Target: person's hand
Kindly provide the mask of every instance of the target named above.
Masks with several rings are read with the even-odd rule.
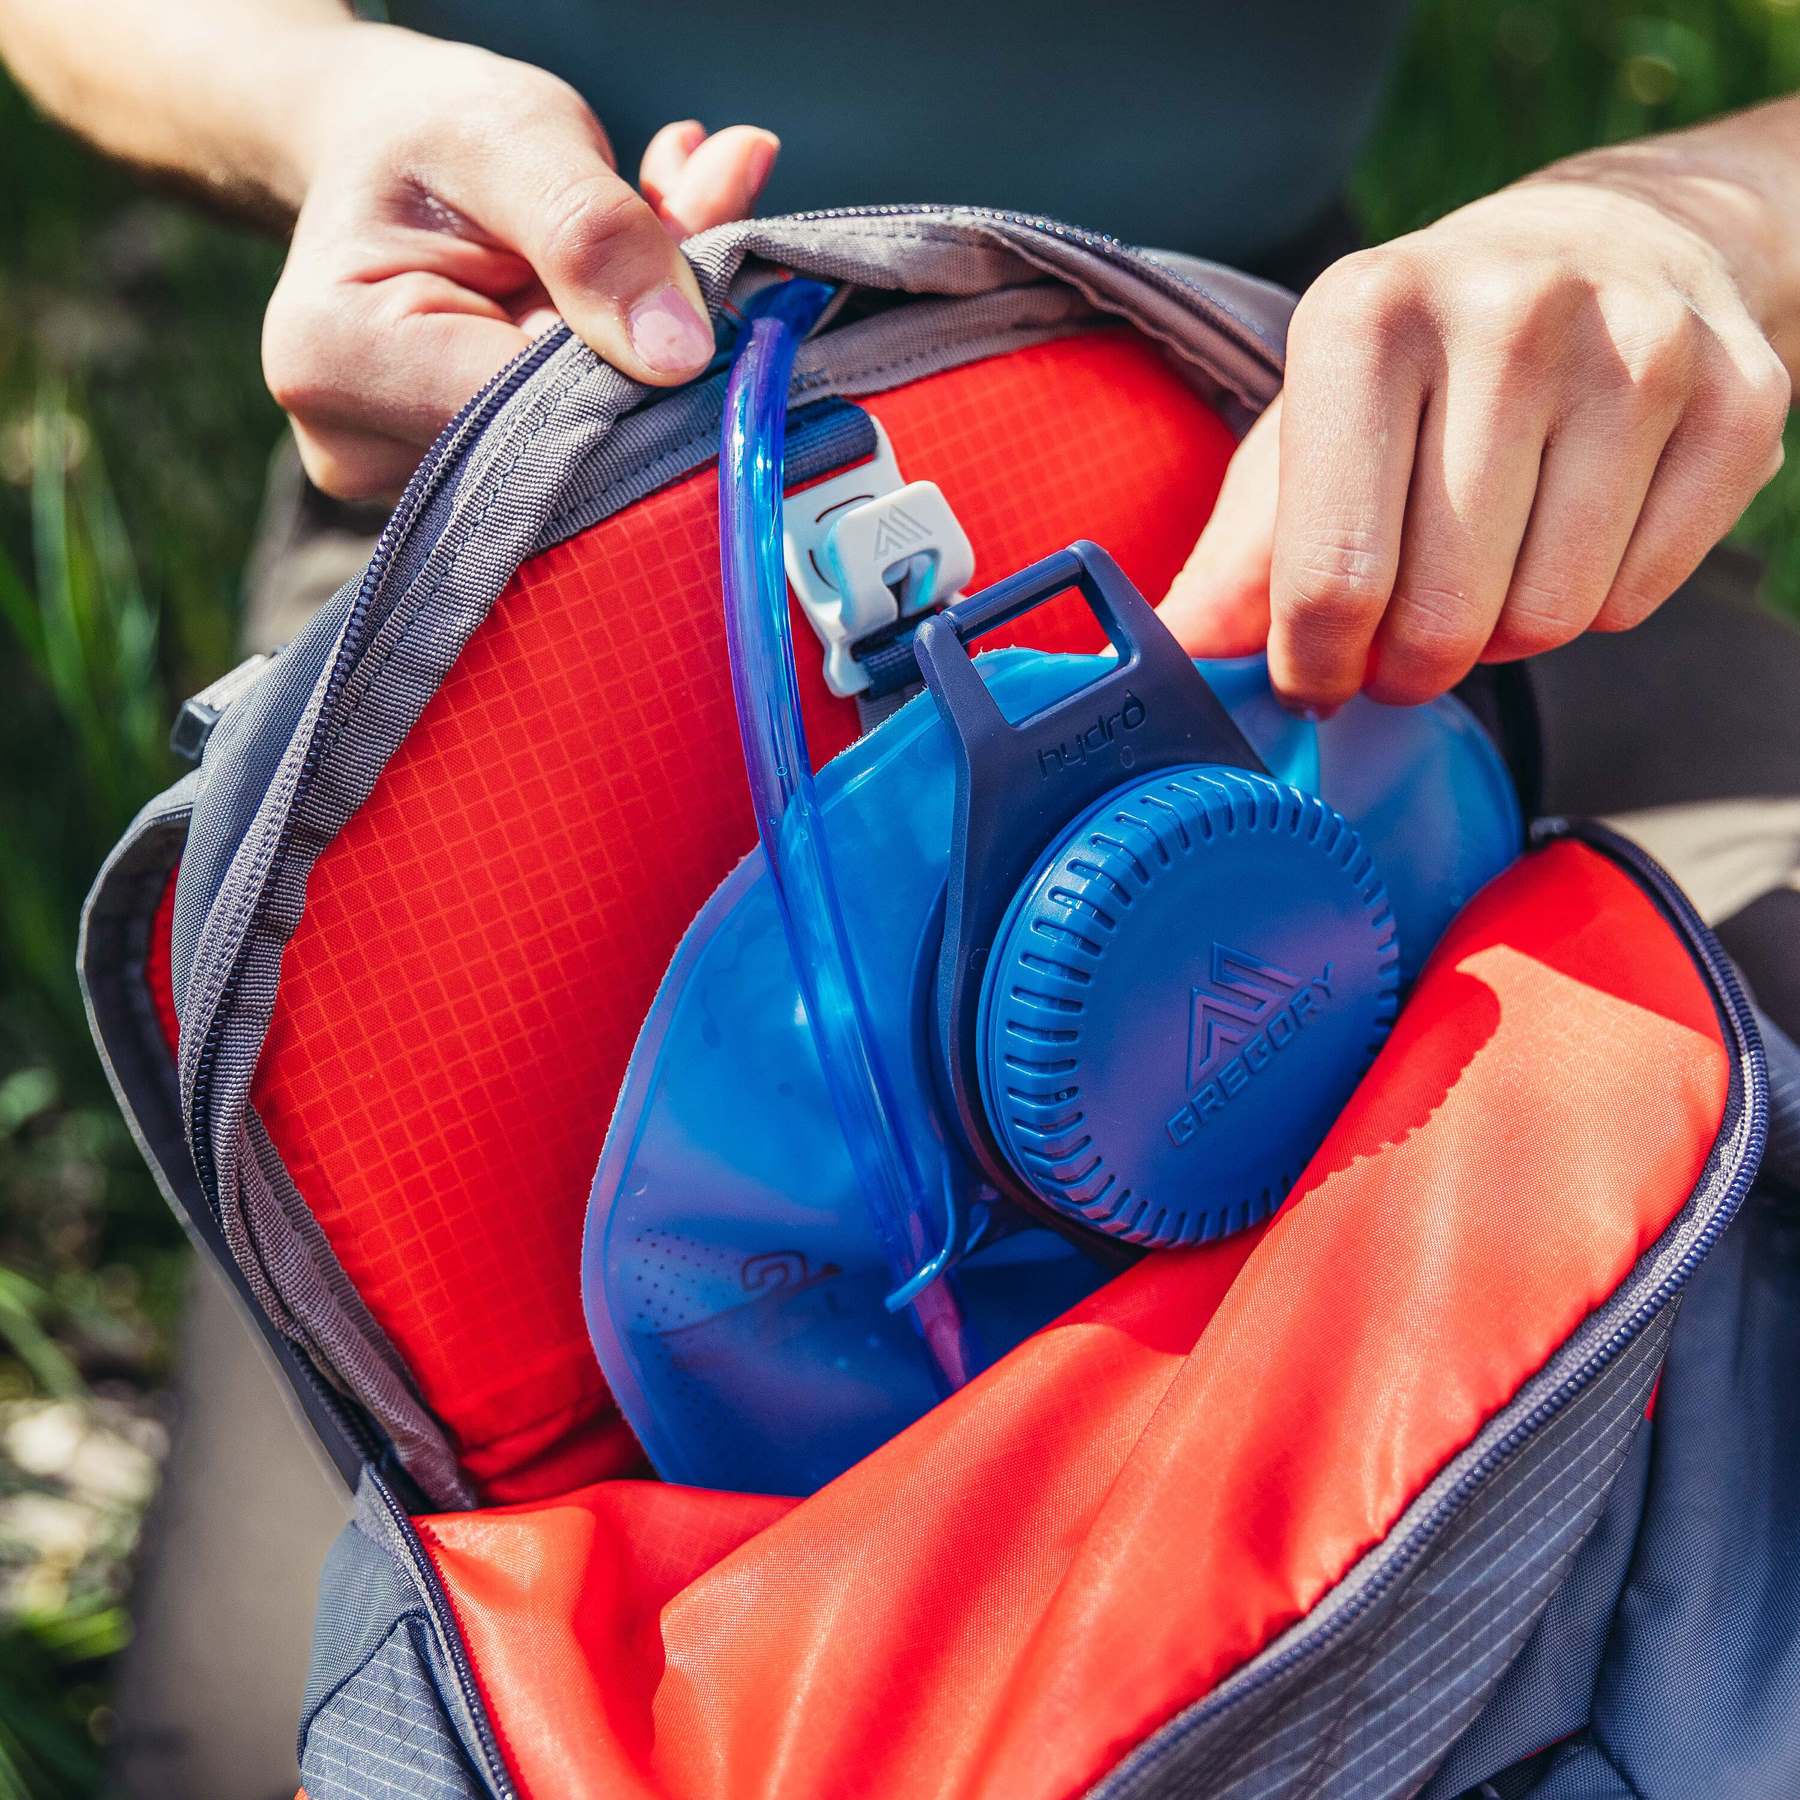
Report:
[[[1230,656],[1267,646],[1275,690],[1301,710],[1327,712],[1360,690],[1395,704],[1422,701],[1456,684],[1477,662],[1510,660],[1554,648],[1588,630],[1628,630],[1653,612],[1690,573],[1779,466],[1790,378],[1740,289],[1754,284],[1696,229],[1640,192],[1555,171],[1471,205],[1424,230],[1334,264],[1303,297],[1291,322],[1284,393],[1239,446],[1213,515],[1160,611],[1190,654]]]
[[[446,420],[530,339],[561,317],[606,360],[641,382],[667,385],[690,378],[710,360],[714,339],[692,271],[676,247],[679,237],[750,213],[779,149],[772,133],[741,125],[710,135],[694,120],[665,126],[643,156],[639,192],[617,173],[604,129],[572,88],[534,67],[401,31],[355,24],[337,34],[343,50],[296,135],[304,188],[288,259],[265,315],[263,364],[269,388],[291,419],[306,472],[325,492],[352,499],[394,495]]]

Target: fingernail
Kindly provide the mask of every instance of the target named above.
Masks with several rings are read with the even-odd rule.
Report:
[[[709,361],[714,346],[711,333],[684,294],[674,283],[668,283],[632,307],[627,318],[633,351],[654,371],[668,375],[694,374]]]
[[[1283,696],[1277,696],[1285,708],[1307,722],[1318,724],[1329,720],[1340,710],[1338,705],[1303,702]]]
[[[779,140],[771,138],[755,146],[749,155],[746,166],[748,195],[753,201],[766,184],[779,148]]]

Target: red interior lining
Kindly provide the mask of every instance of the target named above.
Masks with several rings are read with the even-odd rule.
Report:
[[[1688,1198],[1723,1120],[1729,1069],[1711,1006],[1690,958],[1638,887],[1592,851],[1561,844],[1516,867],[1482,895],[1446,937],[1367,1083],[1267,1230],[1140,1264],[817,1495],[798,1503],[621,1481],[585,1489],[553,1504],[421,1520],[522,1794],[533,1800],[583,1793],[803,1800],[810,1795],[1047,1797],[1078,1793],[1175,1712],[1203,1696],[1316,1603],[1626,1274]]]
[[[151,919],[144,971],[144,975],[161,1033],[172,1054],[179,1054],[179,1021],[173,993],[172,962],[172,927],[176,884],[179,869],[179,865],[170,871]]]
[[[253,1088],[253,1104],[352,1280],[400,1352],[488,1498],[529,1499],[636,1466],[636,1453],[596,1369],[580,1309],[577,1250],[588,1188],[629,1049],[680,933],[753,837],[720,630],[714,478],[710,468],[673,485],[522,568],[353,819],[317,862]],[[1150,347],[1116,329],[1036,347],[922,380],[865,403],[886,424],[905,474],[938,480],[971,535],[980,579],[992,579],[1086,534],[1106,544],[1151,596],[1166,588],[1209,510],[1232,446],[1229,432]],[[826,696],[805,626],[795,627],[813,753],[823,760],[854,735],[854,708]],[[1092,619],[1070,598],[1026,622],[1033,642],[1092,643]]]

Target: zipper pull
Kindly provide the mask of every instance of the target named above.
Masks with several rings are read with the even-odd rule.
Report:
[[[181,706],[172,725],[169,740],[170,750],[179,758],[194,765],[200,763],[210,737],[227,710],[256,686],[277,655],[279,651],[253,653],[187,700]]]

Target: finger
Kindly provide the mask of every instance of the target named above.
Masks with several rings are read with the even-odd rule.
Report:
[[[1281,402],[1279,396],[1252,425],[1230,462],[1210,516],[1192,552],[1157,611],[1189,655],[1226,656],[1249,654],[1265,645],[1269,623],[1269,584],[1278,491]]]
[[[1646,420],[1627,417],[1617,404],[1591,406],[1574,413],[1545,446],[1533,507],[1502,609],[1480,659],[1491,664],[1540,654],[1572,640],[1592,624],[1613,583],[1674,420],[1666,413]]]
[[[1731,381],[1706,383],[1665,447],[1611,587],[1594,622],[1594,629],[1613,631],[1631,629],[1657,609],[1693,572],[1708,552],[1734,527],[1747,504],[1781,466],[1790,389],[1786,374],[1765,345],[1753,347]]]
[[[652,137],[641,159],[639,173],[639,186],[646,200],[667,226],[666,199],[675,187],[689,158],[707,136],[701,121],[690,119],[666,124]]]
[[[1269,655],[1272,684],[1287,702],[1308,711],[1331,710],[1360,689],[1373,636],[1394,585],[1413,458],[1426,389],[1425,367],[1415,356],[1408,304],[1378,277],[1358,272],[1337,279],[1319,304],[1307,306],[1332,277],[1323,277],[1294,314],[1280,434],[1280,482],[1271,573]]]
[[[597,353],[632,378],[653,385],[670,385],[692,378],[710,361],[714,338],[694,274],[649,204],[612,169],[592,115],[581,109],[518,142],[506,158],[475,153],[449,173],[447,199],[525,258],[540,279],[554,308]]]
[[[666,225],[680,235],[691,235],[715,225],[750,216],[771,173],[780,147],[774,133],[751,126],[733,126],[704,139],[691,153],[660,209]]]
[[[1419,432],[1393,593],[1374,636],[1364,684],[1371,697],[1389,704],[1418,704],[1448,690],[1474,666],[1502,610],[1538,483],[1547,419],[1507,398],[1483,366],[1468,360],[1452,364],[1444,386],[1431,396]]]
[[[291,423],[302,465],[313,485],[328,495],[345,501],[392,501],[401,493],[420,459],[421,448],[375,434],[309,424],[296,418]]]
[[[265,378],[277,402],[291,415],[309,425],[381,436],[423,449],[464,402],[529,342],[526,334],[494,302],[427,273],[417,272],[376,282],[289,283],[285,275],[266,315],[263,344]]]
[[[527,339],[534,339],[562,321],[541,285],[533,278],[507,298],[505,305],[507,315]]]

